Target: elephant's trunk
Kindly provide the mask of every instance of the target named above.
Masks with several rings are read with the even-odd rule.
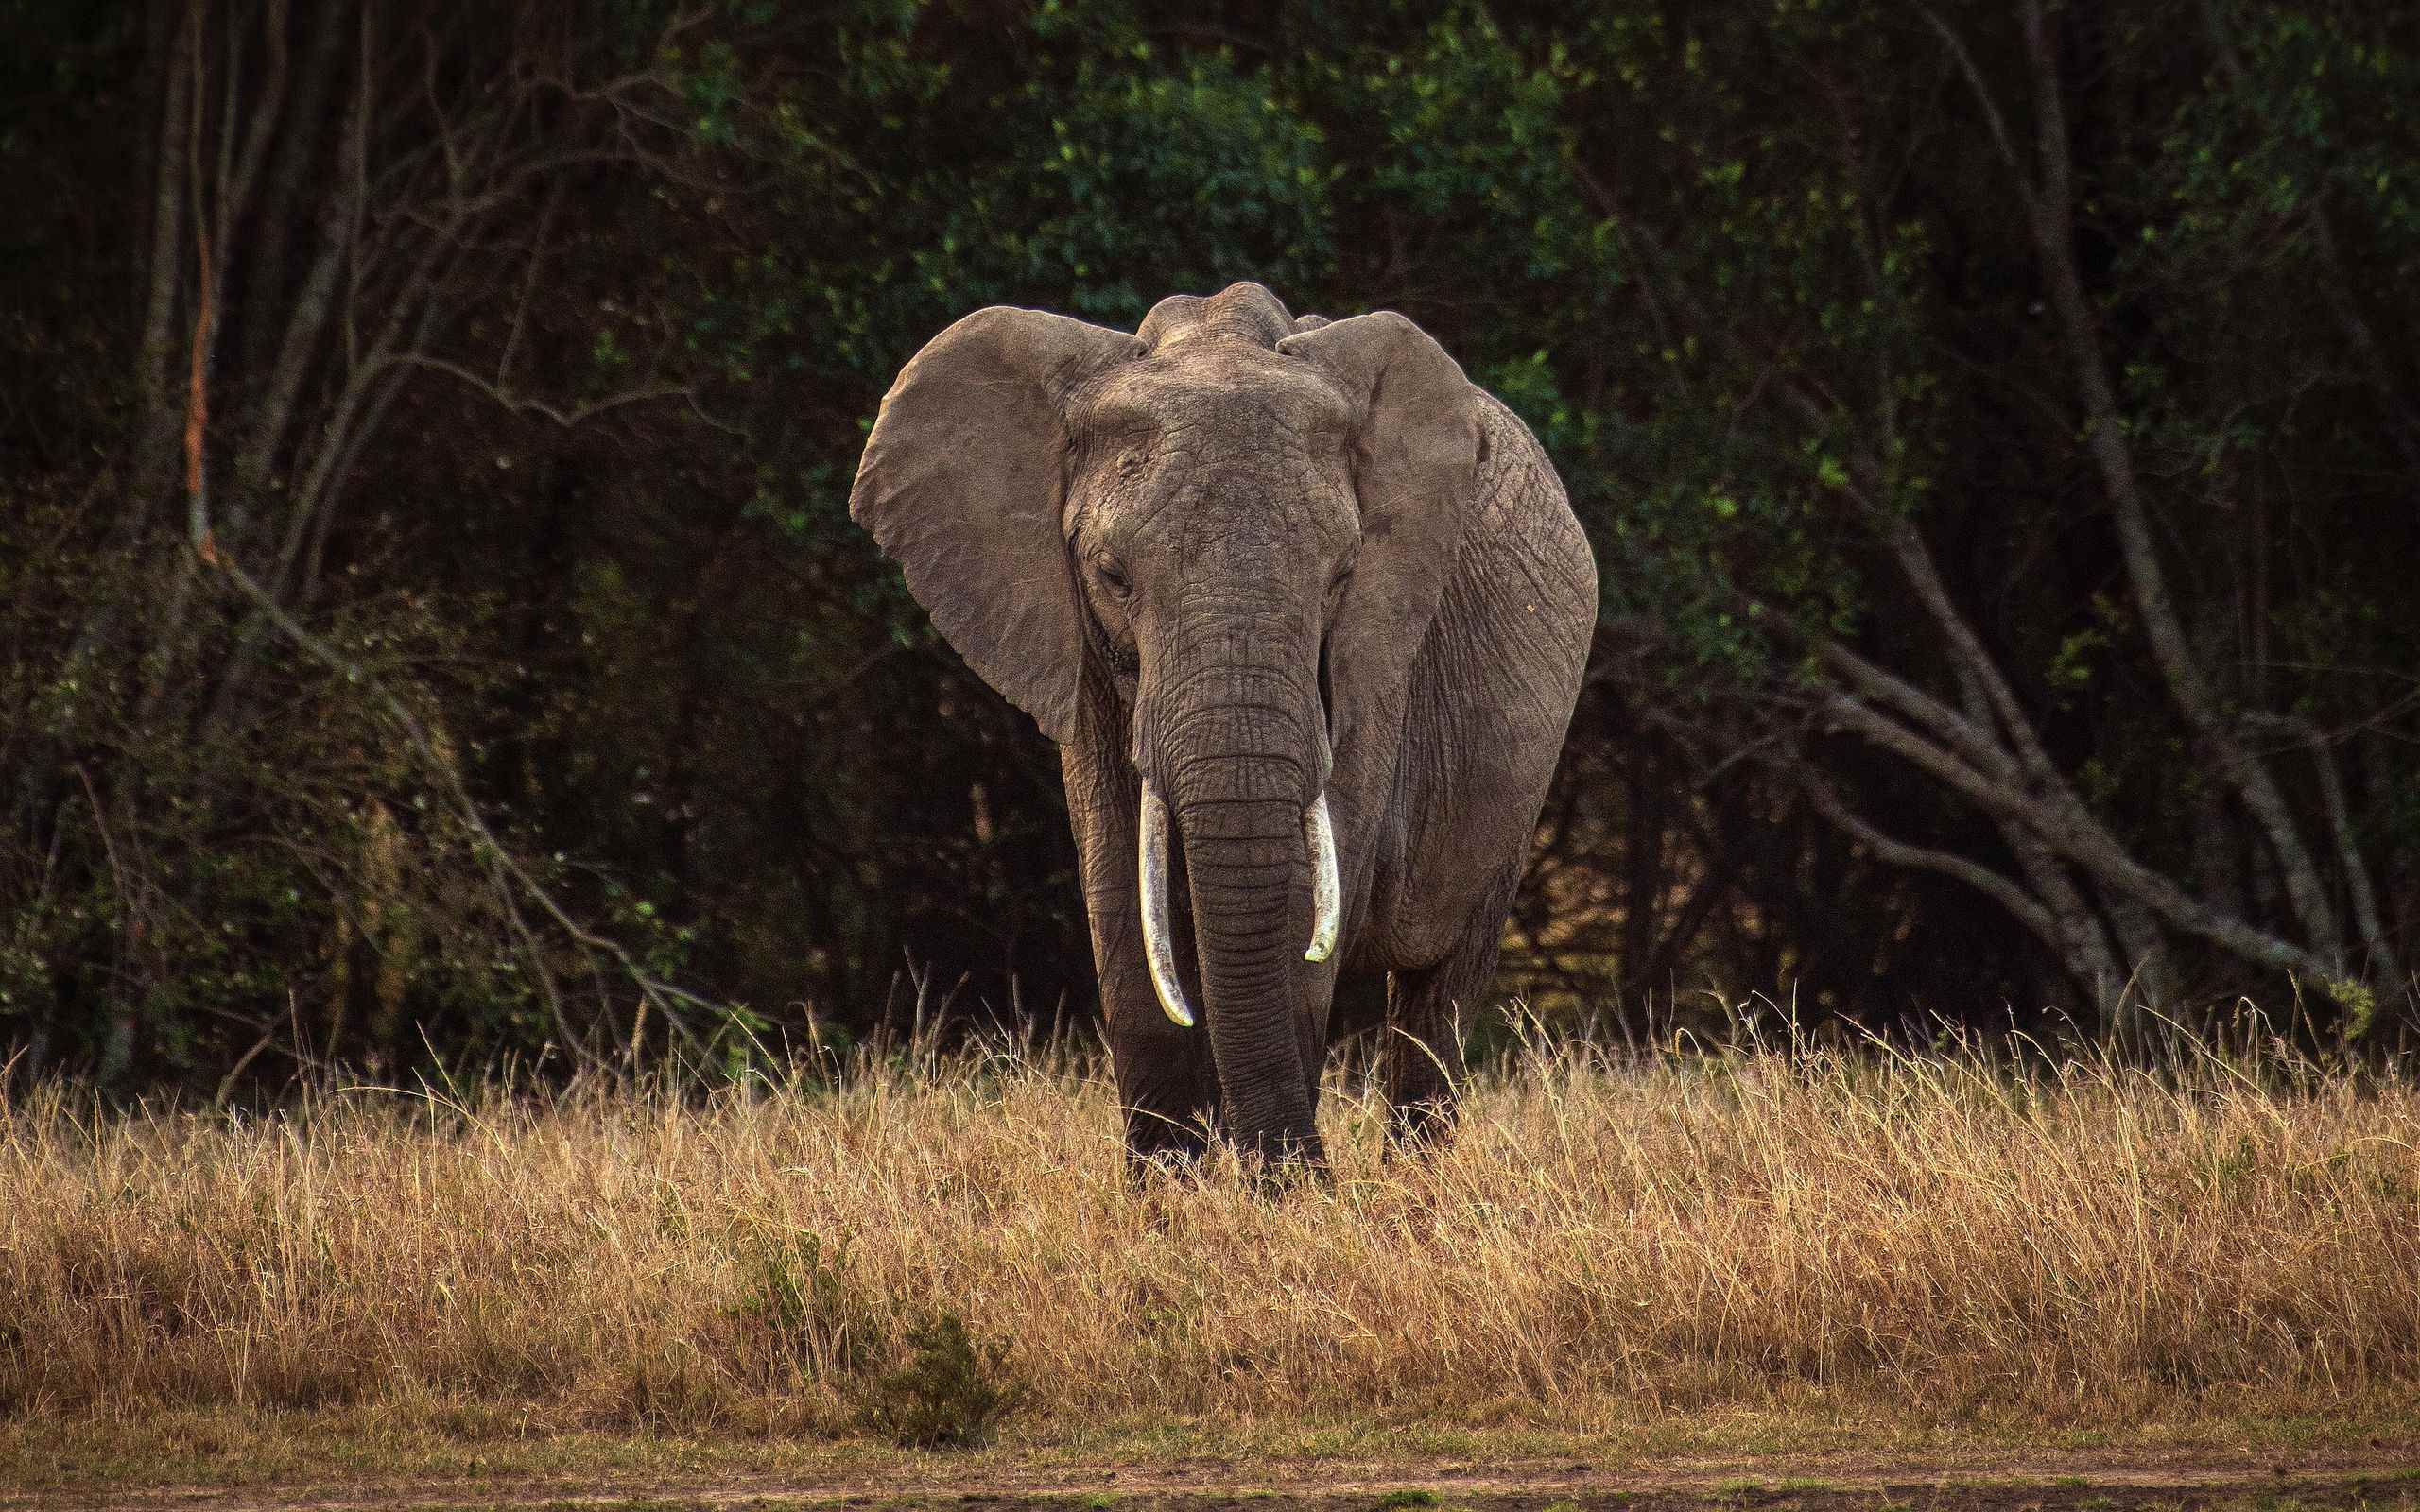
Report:
[[[1240,1147],[1266,1158],[1316,1160],[1320,1153],[1304,1058],[1302,954],[1292,901],[1305,869],[1300,803],[1290,799],[1201,799],[1180,788],[1177,814],[1183,831],[1202,988],[1209,1013],[1208,1028],[1228,1130]]]
[[[1163,876],[1152,877],[1152,829],[1172,811],[1189,883],[1197,954],[1225,1127],[1239,1146],[1262,1159],[1321,1160],[1322,1149],[1314,1123],[1305,958],[1333,949],[1334,889],[1319,880],[1333,873],[1333,838],[1323,842],[1323,723],[1316,689],[1315,650],[1299,671],[1289,663],[1288,637],[1271,627],[1216,632],[1215,654],[1194,662],[1195,675],[1164,691],[1145,788],[1143,905],[1155,984],[1174,984],[1174,962],[1166,943],[1166,844],[1157,848]],[[1315,900],[1308,932],[1295,898],[1307,880]],[[1154,787],[1164,778],[1167,807]]]
[[[1150,972],[1158,1002],[1168,1018],[1180,1027],[1191,1027],[1197,1022],[1176,965],[1168,882],[1171,845],[1167,806],[1156,788],[1146,782],[1141,794],[1138,867],[1141,919]],[[1316,964],[1328,960],[1337,943],[1340,921],[1340,876],[1328,801],[1324,793],[1304,813],[1303,829],[1313,885],[1313,927],[1304,959]]]

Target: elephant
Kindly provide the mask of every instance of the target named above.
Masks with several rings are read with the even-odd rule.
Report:
[[[1188,1165],[1222,1137],[1258,1170],[1326,1166],[1316,1113],[1337,982],[1374,993],[1383,973],[1388,1024],[1380,1063],[1394,1149],[1449,1137],[1463,1068],[1456,1016],[1493,982],[1501,933],[1573,711],[1599,608],[1594,558],[1555,470],[1532,433],[1411,320],[1394,312],[1295,318],[1270,290],[1244,282],[1215,295],[1164,299],[1131,335],[1057,314],[996,305],[964,316],[908,360],[879,407],[850,504],[956,652],[1058,746],[1130,1162]]]

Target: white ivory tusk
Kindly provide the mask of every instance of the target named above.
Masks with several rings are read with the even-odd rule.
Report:
[[[1186,1001],[1177,970],[1171,936],[1167,881],[1169,823],[1167,804],[1147,781],[1141,788],[1141,816],[1138,863],[1142,922],[1148,961],[1155,992],[1167,1016],[1179,1026],[1192,1027],[1197,1021]]]
[[[1340,868],[1328,802],[1324,792],[1305,814],[1304,828],[1312,868],[1314,920],[1311,939],[1304,959],[1315,963],[1326,961],[1335,950],[1340,929]]]

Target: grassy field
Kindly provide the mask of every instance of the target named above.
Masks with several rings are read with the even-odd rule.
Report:
[[[261,1454],[266,1425],[316,1422],[414,1454],[466,1441],[605,1443],[631,1435],[890,1447],[994,1436],[1022,1454],[1219,1441],[1310,1454],[1417,1443],[1563,1452],[1586,1438],[1752,1452],[1756,1443],[2092,1442],[2236,1421],[2410,1439],[2420,1349],[2420,1091],[2275,1057],[2191,1055],[2161,1074],[2006,1057],[1736,1052],[1612,1057],[1568,1047],[1519,1055],[1475,1085],[1461,1142],[1429,1160],[1389,1162],[1375,1099],[1341,1086],[1327,1104],[1334,1182],[1264,1197],[1229,1169],[1134,1189],[1121,1169],[1113,1092],[1093,1062],[992,1052],[702,1098],[598,1084],[545,1096],[324,1090],[271,1119],[199,1111],[96,1113],[54,1091],[17,1092],[0,1124],[0,1452],[210,1457],[213,1445]]]

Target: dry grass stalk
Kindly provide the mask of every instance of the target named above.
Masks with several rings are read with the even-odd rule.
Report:
[[[39,1091],[0,1111],[0,1410],[11,1415],[371,1406],[431,1424],[504,1408],[543,1425],[844,1433],[916,1324],[948,1312],[1006,1349],[1030,1435],[1115,1423],[1334,1418],[1593,1426],[1720,1404],[2105,1422],[2214,1409],[2283,1414],[2408,1399],[2420,1374],[2420,1092],[2279,1061],[2203,1056],[2161,1077],[2094,1062],[2056,1065],[1749,1051],[1608,1062],[1587,1052],[1536,1048],[1477,1086],[1461,1143],[1430,1162],[1388,1163],[1375,1102],[1343,1091],[1328,1104],[1335,1184],[1265,1199],[1227,1170],[1135,1192],[1123,1176],[1112,1094],[1097,1065],[997,1053],[702,1100],[604,1086],[460,1103],[373,1091],[320,1092],[282,1117],[95,1113]]]

